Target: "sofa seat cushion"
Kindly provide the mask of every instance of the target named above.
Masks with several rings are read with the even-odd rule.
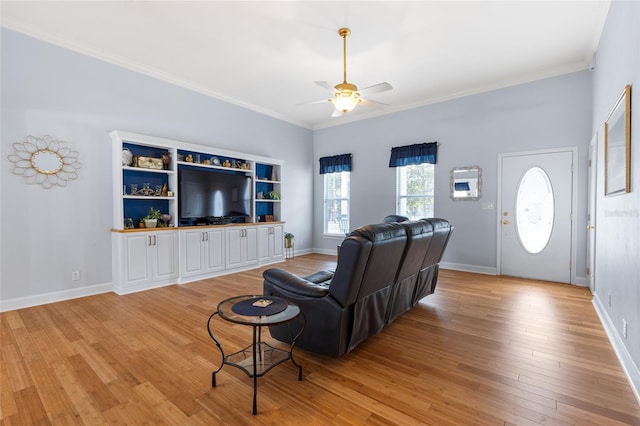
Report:
[[[335,271],[329,270],[324,271],[319,271],[313,274],[304,277],[304,279],[311,282],[316,284],[325,286],[328,288],[334,276]]]
[[[278,268],[272,268],[263,272],[263,276],[266,281],[290,292],[303,296],[315,298],[320,298],[326,296],[329,291],[329,285],[322,283],[314,283],[289,272]]]

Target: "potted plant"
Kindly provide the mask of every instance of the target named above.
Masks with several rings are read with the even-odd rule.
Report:
[[[157,225],[159,219],[161,219],[161,215],[160,211],[153,208],[150,208],[150,210],[148,214],[142,218],[145,224],[146,229],[147,228],[155,228]]]
[[[292,242],[295,237],[292,233],[288,232],[287,231],[284,235],[285,243],[285,248],[292,248],[293,244]]]

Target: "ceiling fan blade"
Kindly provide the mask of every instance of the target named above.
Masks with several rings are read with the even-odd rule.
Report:
[[[294,105],[297,106],[302,106],[306,105],[323,103],[327,102],[331,102],[331,100],[329,99],[324,99],[320,100],[312,101],[301,102]]]
[[[315,84],[331,92],[331,93],[335,93],[336,91],[337,90],[326,81],[315,81]]]
[[[392,90],[392,86],[388,83],[386,82],[382,82],[384,83],[380,83],[358,90],[361,95],[367,94],[378,93],[390,90]]]
[[[381,106],[388,107],[391,105],[384,103],[367,99],[361,98],[361,103],[367,106]]]

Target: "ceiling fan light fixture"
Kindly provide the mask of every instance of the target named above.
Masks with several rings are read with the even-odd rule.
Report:
[[[357,92],[346,93],[336,93],[334,99],[333,97],[332,102],[337,110],[344,113],[351,111],[361,102],[359,95]]]

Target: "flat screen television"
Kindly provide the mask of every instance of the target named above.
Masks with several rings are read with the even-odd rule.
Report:
[[[193,224],[207,222],[203,219],[215,217],[251,217],[251,196],[252,182],[251,177],[242,172],[213,169],[180,165],[178,170],[179,202],[179,216],[181,224]]]

